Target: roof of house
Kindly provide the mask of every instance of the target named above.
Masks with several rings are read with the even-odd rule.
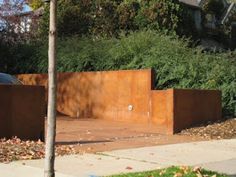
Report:
[[[21,17],[33,15],[34,16],[41,16],[43,14],[44,8],[42,7],[39,8],[33,11],[20,12],[19,14],[14,14],[17,16],[21,16]]]
[[[194,7],[199,7],[197,8],[201,7],[201,5],[204,0],[179,0],[179,2],[181,2],[187,5]]]

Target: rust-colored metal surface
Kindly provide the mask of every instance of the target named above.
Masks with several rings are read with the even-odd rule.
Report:
[[[184,128],[187,128],[194,125],[212,120],[221,119],[221,96],[219,91],[211,90],[187,90],[179,89],[157,90],[153,90],[153,82],[154,74],[150,68],[146,70],[105,71],[101,72],[61,73],[58,74],[58,91],[57,102],[58,100],[57,110],[66,115],[79,118],[90,118],[111,120],[135,123],[141,123],[149,125],[152,124],[156,126],[157,130],[161,133],[172,134],[177,132]],[[42,85],[47,88],[47,74],[25,74],[16,76],[26,84],[33,85]]]
[[[191,127],[195,125],[198,125],[205,122],[218,120],[222,118],[221,99],[221,92],[216,90],[198,90],[190,89],[192,90],[186,89],[167,89],[169,90],[152,91],[152,119],[155,124],[160,125],[165,129],[164,131],[168,134],[173,134],[181,131],[182,129]]]
[[[174,92],[174,125],[174,129],[173,127],[174,132],[178,132],[185,128],[187,128],[209,121],[214,121],[222,119],[221,93],[220,91],[214,90],[198,90],[190,89],[192,90],[184,89],[175,89]]]
[[[132,124],[128,122],[121,122],[109,120],[101,119],[76,119],[68,117],[62,116],[57,117],[57,124],[56,143],[59,145],[74,145],[76,150],[79,152],[99,152],[111,150],[129,148],[160,145],[180,143],[207,140],[203,138],[195,136],[171,135],[160,134],[158,129],[157,129],[156,125],[151,125],[140,123],[133,122]]]
[[[170,90],[155,90],[151,91],[152,95],[151,104],[152,105],[151,108],[152,122],[158,126],[162,127],[162,132],[164,132],[167,134],[173,134],[173,125],[174,109],[173,98],[174,92],[171,88]]]
[[[12,85],[0,85],[0,100],[1,98],[0,107],[1,107],[0,112],[0,137],[11,138],[12,136],[16,136],[20,138],[25,139],[38,140],[39,138],[43,138],[44,134],[44,129],[45,107],[45,103],[44,98],[45,92],[43,87],[37,86]]]
[[[139,70],[137,71],[129,70],[124,71],[93,72],[92,72],[72,73],[62,73],[58,74],[58,94],[57,99],[58,103],[57,110],[66,115],[79,118],[99,118],[116,120],[121,121],[131,121],[146,122],[150,121],[150,104],[152,79],[151,70]],[[42,85],[47,87],[47,75],[42,74],[29,74],[25,75],[18,75],[17,77],[27,85]]]

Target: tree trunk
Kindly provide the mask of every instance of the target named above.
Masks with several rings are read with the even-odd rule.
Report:
[[[55,157],[55,145],[56,123],[56,99],[57,85],[56,58],[56,20],[57,0],[51,0],[50,3],[50,25],[49,38],[48,59],[48,105],[47,126],[46,147],[45,162],[44,177],[54,177],[55,175],[54,165]]]

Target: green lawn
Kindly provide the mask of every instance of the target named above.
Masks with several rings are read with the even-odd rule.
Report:
[[[181,167],[170,167],[166,169],[162,169],[158,170],[144,172],[132,173],[123,174],[108,176],[111,177],[227,177],[227,175],[225,175],[219,174],[215,172],[209,171],[199,168],[196,167],[194,168],[183,166]]]

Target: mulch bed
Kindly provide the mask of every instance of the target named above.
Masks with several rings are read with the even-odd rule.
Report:
[[[13,138],[8,140],[4,139],[0,139],[0,162],[7,163],[17,160],[26,160],[39,159],[44,158],[45,154],[45,145],[43,142],[39,141],[23,141],[16,137]],[[64,155],[75,154],[76,152],[73,146],[67,146],[59,145],[61,146],[56,146],[56,150],[55,152],[56,156],[60,156]]]
[[[201,125],[201,126],[183,130],[179,133],[180,135],[197,136],[203,137],[207,139],[227,139],[236,138],[236,118],[232,119],[230,119],[222,121],[219,121],[215,123],[210,123],[209,121],[208,125]]]

